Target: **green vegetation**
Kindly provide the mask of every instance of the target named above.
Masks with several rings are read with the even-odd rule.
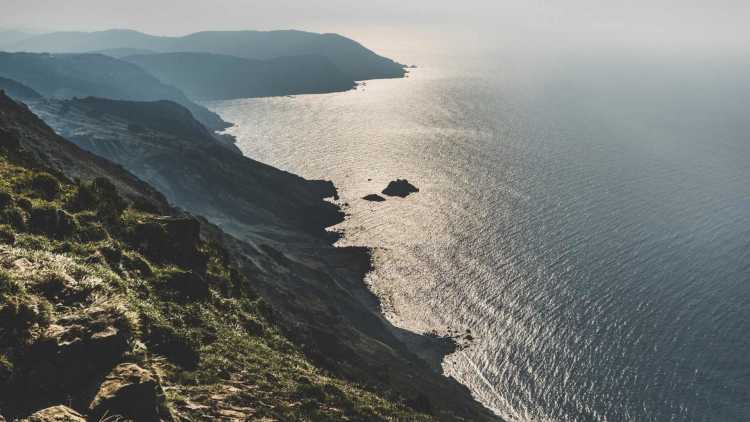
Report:
[[[253,292],[251,281],[237,270],[220,244],[202,240],[199,221],[190,217],[165,217],[148,212],[150,207],[126,202],[109,180],[73,181],[0,149],[0,407],[7,417],[16,417],[62,402],[86,414],[94,387],[117,363],[134,362],[154,374],[163,390],[162,414],[195,420],[270,418],[281,420],[417,420],[430,419],[399,403],[328,375],[309,363],[296,345],[287,340],[274,323],[274,311]]]

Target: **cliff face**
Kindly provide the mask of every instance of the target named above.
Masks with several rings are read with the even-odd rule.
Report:
[[[395,328],[381,316],[378,301],[365,286],[362,279],[370,267],[369,251],[361,248],[334,248],[323,227],[339,222],[343,215],[336,206],[322,200],[337,193],[329,182],[308,181],[241,156],[219,146],[157,130],[132,117],[90,112],[88,108],[108,101],[89,99],[84,101],[32,102],[32,108],[61,133],[82,147],[117,162],[163,192],[170,202],[192,213],[202,215],[221,228],[203,233],[224,246],[241,272],[252,278],[254,290],[277,310],[275,315],[284,332],[315,365],[336,376],[368,386],[375,391],[390,391],[397,400],[443,420],[492,420],[494,416],[471,398],[469,391],[453,380],[443,377],[433,366],[417,357],[405,344],[420,344],[446,353],[452,349],[449,344]],[[134,125],[146,128],[140,131],[126,131]]]

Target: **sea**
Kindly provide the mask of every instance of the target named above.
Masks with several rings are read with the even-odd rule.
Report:
[[[750,421],[750,55],[710,52],[614,50],[514,54],[490,49],[434,53],[416,48],[396,51],[397,59],[416,66],[406,78],[366,81],[350,92],[214,102],[207,104],[235,126],[230,130],[245,155],[310,179],[333,180],[349,217],[335,229],[345,232],[340,244],[374,247],[375,268],[366,281],[381,299],[386,316],[396,325],[420,332],[471,331],[471,344],[444,359],[443,372],[466,385],[478,400],[508,421]],[[401,177],[420,188],[417,194],[374,203],[361,199]]]

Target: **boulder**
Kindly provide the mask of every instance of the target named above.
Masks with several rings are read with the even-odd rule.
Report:
[[[391,181],[388,185],[382,192],[384,195],[391,196],[405,197],[412,193],[420,192],[418,191],[420,190],[410,183],[405,179],[398,179],[394,181]]]
[[[36,412],[27,418],[21,420],[21,422],[86,422],[84,416],[66,406],[59,405],[51,407]]]
[[[116,366],[104,380],[89,407],[89,419],[98,420],[105,416],[120,416],[126,419],[145,422],[165,420],[171,419],[164,407],[164,394],[158,382],[152,373],[133,363],[126,363]]]
[[[386,200],[386,199],[381,196],[377,194],[371,194],[364,196],[362,199],[373,202],[382,202]]]
[[[78,314],[69,318],[61,318],[47,328],[40,339],[31,344],[14,362],[14,376],[12,382],[4,393],[9,402],[21,409],[33,409],[56,403],[69,403],[75,408],[84,408],[90,401],[95,380],[103,378],[121,360],[124,353],[130,350],[131,333],[124,316],[108,306],[87,308],[85,315]]]

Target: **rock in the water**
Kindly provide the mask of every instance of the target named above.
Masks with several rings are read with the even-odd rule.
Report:
[[[135,364],[125,363],[114,368],[101,385],[94,399],[89,407],[89,417],[94,420],[98,420],[105,415],[116,415],[137,421],[158,421],[171,418],[163,409],[164,396],[161,387],[153,375],[148,371]]]
[[[418,191],[420,190],[410,183],[405,179],[398,179],[394,181],[391,181],[388,186],[381,192],[386,195],[391,196],[405,197],[412,193],[420,192]]]
[[[363,197],[364,200],[376,202],[382,202],[386,200],[386,199],[381,196],[377,194],[370,194]]]
[[[84,416],[66,406],[58,405],[41,410],[33,414],[27,418],[20,421],[22,422],[86,422]]]

